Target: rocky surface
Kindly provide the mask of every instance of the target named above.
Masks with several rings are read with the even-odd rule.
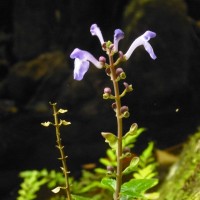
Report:
[[[0,46],[0,66],[1,70],[0,79],[0,171],[0,176],[2,181],[0,191],[2,196],[8,196],[3,199],[13,199],[17,189],[19,171],[26,169],[41,168],[58,168],[57,153],[55,147],[55,137],[53,128],[44,128],[39,124],[44,121],[53,120],[52,113],[48,101],[57,102],[59,107],[66,108],[70,111],[62,117],[72,122],[72,125],[62,129],[63,144],[65,144],[71,170],[75,175],[82,163],[94,162],[103,154],[106,147],[103,139],[100,135],[101,131],[115,131],[115,118],[109,102],[102,99],[103,88],[110,83],[103,70],[98,70],[92,66],[82,82],[73,81],[73,63],[69,58],[70,52],[76,47],[92,51],[96,58],[102,54],[97,38],[90,37],[89,26],[95,22],[100,25],[106,40],[111,39],[115,28],[122,28],[127,36],[120,43],[120,48],[125,52],[133,40],[148,29],[156,32],[157,36],[151,43],[158,58],[154,61],[150,59],[143,47],[137,49],[124,68],[127,73],[127,81],[133,84],[134,92],[127,95],[123,103],[130,106],[131,117],[124,123],[127,130],[132,122],[137,122],[140,127],[147,127],[148,131],[142,135],[139,144],[138,151],[146,146],[147,141],[152,140],[156,141],[159,148],[164,148],[184,141],[188,134],[193,133],[199,124],[200,78],[199,56],[200,52],[200,29],[197,15],[191,5],[197,5],[195,0],[188,8],[184,1],[178,0],[167,1],[162,0],[146,1],[116,1],[109,1],[110,6],[104,1],[86,1],[77,7],[77,1],[57,1],[51,4],[44,1],[29,2],[24,0],[15,0],[10,2],[13,7],[8,11],[13,17],[13,24],[6,23],[1,25],[0,41],[4,41]]]

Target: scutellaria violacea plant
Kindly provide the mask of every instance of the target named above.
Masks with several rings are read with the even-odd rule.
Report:
[[[113,196],[114,200],[125,199],[129,199],[138,198],[139,196],[129,191],[127,193],[127,188],[126,186],[130,183],[123,183],[122,177],[127,171],[131,172],[137,164],[138,160],[134,157],[130,162],[129,167],[124,170],[122,160],[127,154],[124,153],[124,149],[128,147],[130,141],[135,137],[135,133],[137,129],[137,124],[132,124],[130,129],[125,135],[123,129],[123,119],[130,117],[129,109],[127,105],[123,105],[121,99],[129,92],[133,91],[132,85],[124,81],[126,78],[126,74],[121,66],[121,63],[129,60],[131,56],[135,49],[139,46],[143,46],[153,60],[155,60],[156,56],[154,52],[152,47],[149,42],[150,39],[156,37],[156,33],[148,30],[143,34],[133,41],[125,54],[121,51],[119,51],[118,45],[120,40],[124,38],[124,32],[120,29],[116,29],[114,32],[114,38],[113,42],[109,41],[105,42],[102,34],[100,29],[97,24],[93,24],[90,28],[91,36],[97,36],[100,42],[103,51],[107,54],[108,60],[104,56],[100,56],[98,60],[89,52],[78,48],[74,49],[70,56],[70,58],[74,59],[74,79],[78,81],[82,80],[85,74],[89,69],[90,62],[97,68],[100,69],[104,69],[106,73],[111,79],[113,86],[113,90],[109,87],[104,87],[103,98],[107,100],[108,99],[114,101],[112,104],[112,107],[116,115],[117,127],[117,133],[113,134],[109,132],[103,132],[102,135],[111,148],[116,152],[117,164],[116,170],[113,170],[113,174],[114,178],[109,178],[102,180],[102,184],[103,183],[112,187],[113,189]],[[124,89],[121,93],[119,87],[120,81],[123,81]],[[152,181],[146,189],[150,188],[156,184],[156,181]],[[118,59],[114,60],[114,55],[118,55]],[[130,184],[134,182],[133,180]]]

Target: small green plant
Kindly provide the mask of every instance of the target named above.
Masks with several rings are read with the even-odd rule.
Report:
[[[109,186],[101,183],[102,177],[103,179],[106,173],[108,177],[112,177],[113,170],[117,165],[115,152],[111,149],[107,149],[106,153],[106,157],[99,159],[99,167],[89,170],[83,169],[82,174],[79,180],[74,180],[71,176],[69,179],[72,196],[72,199],[85,200],[89,199],[98,200],[106,199],[107,200],[112,200],[112,191]],[[20,195],[18,200],[25,200],[37,199],[39,195],[44,188],[51,190],[57,186],[55,185],[62,185],[66,182],[61,172],[52,171],[48,171],[46,169],[39,171],[36,170],[21,172],[20,177],[24,179],[19,192]],[[128,179],[135,177],[134,179],[155,178],[157,174],[156,168],[157,164],[153,155],[153,144],[151,141],[148,146],[142,153],[139,157],[141,161],[132,173],[127,170],[125,178]],[[58,193],[52,196],[49,193],[48,200],[54,200],[58,199],[60,200],[65,199],[64,193],[59,195]],[[144,196],[148,199],[155,199],[158,197],[158,193],[154,192],[155,193],[145,193]],[[129,157],[124,160],[123,159],[124,165],[128,165],[132,157],[136,157],[134,153],[130,153]],[[138,131],[137,137],[142,133],[144,129],[140,128]],[[136,137],[131,146],[135,146],[135,142],[138,141]]]
[[[65,179],[65,187],[63,187],[59,186],[52,190],[54,193],[58,193],[60,190],[61,189],[65,189],[66,191],[67,200],[71,200],[72,199],[70,189],[69,179],[68,174],[70,173],[67,166],[66,161],[67,156],[65,156],[64,147],[61,142],[60,130],[60,126],[64,125],[68,125],[71,124],[71,123],[64,120],[59,120],[58,117],[59,114],[62,114],[67,112],[67,110],[61,109],[57,110],[56,103],[50,103],[50,106],[51,104],[53,109],[54,123],[47,121],[49,122],[46,122],[42,123],[43,126],[48,127],[49,125],[53,125],[54,126],[56,131],[56,139],[57,145],[55,146],[59,149],[60,155],[61,157],[58,159],[62,161],[62,165],[61,169],[64,175]]]
[[[44,169],[40,171],[36,170],[28,170],[20,173],[20,177],[24,180],[23,181],[20,186],[21,186],[20,190],[18,192],[19,196],[18,194],[17,200],[33,200],[37,198],[38,196],[38,194],[42,189],[43,188],[53,189],[57,184],[64,184],[64,181],[62,173],[58,172],[57,172],[54,170],[48,171],[45,169]]]

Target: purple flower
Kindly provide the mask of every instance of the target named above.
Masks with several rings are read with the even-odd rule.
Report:
[[[86,51],[77,48],[71,53],[70,58],[75,59],[74,64],[74,79],[77,80],[82,80],[86,72],[88,71],[89,67],[89,62],[93,63],[96,67],[100,69],[104,66],[106,61],[104,57],[100,57],[100,58],[99,62],[93,55]],[[141,45],[143,45],[145,49],[150,55],[152,59],[156,59],[156,55],[154,53],[153,49],[149,43],[148,41],[156,36],[156,33],[155,33],[151,31],[146,31],[144,34],[139,37],[133,42],[128,50],[124,56],[124,57],[127,61],[131,55],[136,48]],[[114,33],[114,41],[112,45],[113,47],[112,52],[114,53],[118,52],[118,44],[120,40],[124,38],[124,33],[121,29],[116,29]],[[90,31],[93,36],[97,36],[99,39],[102,46],[105,43],[100,29],[97,25],[98,24],[94,24],[90,27]]]
[[[71,52],[70,58],[75,59],[74,66],[74,79],[77,80],[82,80],[86,72],[88,71],[89,67],[89,61],[94,64],[97,68],[101,68],[103,67],[102,65],[93,55],[86,51],[76,48],[72,53]]]
[[[90,31],[92,35],[93,36],[97,36],[99,39],[102,46],[104,44],[104,40],[100,29],[97,25],[98,24],[94,24],[90,27]]]
[[[124,38],[124,32],[122,30],[118,29],[117,28],[114,32],[114,51],[117,52],[118,50],[118,44],[120,40]]]
[[[124,57],[125,57],[127,61],[128,60],[133,52],[138,46],[143,45],[145,49],[149,54],[152,59],[156,59],[156,55],[155,55],[152,47],[148,41],[152,38],[154,38],[156,35],[157,34],[151,31],[146,31],[146,32],[135,40],[133,42],[126,53],[125,52]]]

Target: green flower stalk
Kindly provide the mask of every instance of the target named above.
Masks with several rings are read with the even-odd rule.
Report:
[[[71,124],[71,123],[64,120],[59,120],[58,117],[59,114],[65,113],[68,111],[61,109],[57,110],[56,103],[50,103],[51,107],[52,105],[54,119],[54,123],[50,122],[47,122],[41,123],[43,126],[48,127],[49,125],[53,125],[55,127],[56,137],[56,141],[57,145],[56,146],[59,150],[60,154],[60,158],[57,158],[62,161],[62,165],[61,169],[64,175],[65,179],[65,187],[57,187],[51,191],[55,193],[56,193],[60,191],[60,189],[65,189],[66,193],[66,200],[72,200],[70,189],[70,186],[68,174],[70,173],[67,166],[66,161],[67,156],[65,156],[64,149],[64,147],[61,142],[60,130],[60,126],[63,125],[67,125]]]
[[[119,195],[121,187],[122,181],[122,145],[123,127],[121,114],[120,109],[121,111],[121,99],[119,91],[118,81],[115,80],[117,80],[115,67],[114,65],[113,58],[112,54],[110,55],[109,56],[110,69],[111,75],[111,79],[113,83],[114,90],[115,96],[115,102],[116,108],[115,113],[116,111],[117,125],[117,131],[118,129],[117,135],[118,139],[117,148],[116,156],[117,154],[117,165],[116,182],[115,197],[116,200],[119,199]]]
[[[102,56],[97,60],[93,55],[86,51],[77,48],[71,53],[70,58],[75,59],[74,66],[74,79],[79,81],[82,80],[86,72],[88,71],[90,62],[96,67],[100,69],[103,68],[105,69],[106,73],[110,78],[113,84],[114,94],[112,94],[112,90],[107,86],[104,90],[103,98],[107,100],[114,100],[112,107],[116,114],[117,126],[117,134],[115,135],[111,133],[102,133],[102,135],[106,140],[109,144],[112,149],[115,150],[117,159],[117,167],[115,176],[116,178],[116,182],[112,179],[107,179],[108,182],[114,190],[113,196],[114,200],[119,200],[123,194],[122,187],[123,166],[122,164],[123,158],[127,156],[123,153],[123,149],[130,138],[134,137],[133,135],[137,125],[132,125],[129,133],[125,135],[123,133],[123,118],[128,118],[130,114],[127,105],[122,105],[121,98],[133,90],[132,86],[125,82],[123,84],[125,88],[123,92],[119,92],[119,82],[125,79],[126,75],[122,68],[118,68],[118,64],[128,60],[133,52],[138,46],[143,45],[145,49],[149,54],[152,59],[156,59],[153,49],[148,41],[156,36],[156,33],[151,31],[147,31],[133,42],[130,47],[125,54],[118,50],[118,44],[120,40],[124,38],[124,34],[122,30],[116,29],[114,33],[114,42],[104,42],[104,40],[99,27],[95,24],[93,24],[90,29],[91,34],[98,37],[101,44],[102,48],[106,53],[109,59],[109,63],[106,63],[106,58]],[[128,171],[132,170],[138,161],[138,159],[133,159],[130,165]],[[117,52],[119,55],[118,59],[115,62],[113,57]]]

